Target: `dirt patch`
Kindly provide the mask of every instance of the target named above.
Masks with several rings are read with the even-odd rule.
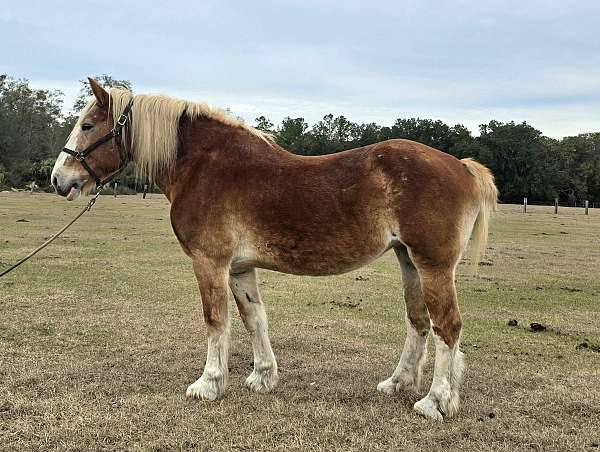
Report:
[[[346,299],[342,301],[334,300],[329,301],[329,304],[340,308],[350,309],[359,308],[363,300],[361,299],[355,301],[350,298],[351,297],[346,297]]]
[[[530,324],[530,331],[535,332],[542,332],[547,331],[547,326],[536,322],[534,322]]]
[[[577,350],[589,350],[593,352],[600,353],[600,345],[593,345],[586,341],[584,341],[579,344],[576,347]]]
[[[561,287],[561,291],[562,290],[573,293],[576,292],[582,292],[582,289],[571,287]]]

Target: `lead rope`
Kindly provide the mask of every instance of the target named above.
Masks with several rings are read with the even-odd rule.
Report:
[[[5,270],[0,273],[0,278],[7,274],[28,260],[51,243],[57,238],[86,212],[92,208],[104,187],[105,186],[100,186],[97,190],[96,194],[91,198],[87,204],[76,216],[73,220],[72,220],[56,233],[40,246],[23,258],[9,268]]]

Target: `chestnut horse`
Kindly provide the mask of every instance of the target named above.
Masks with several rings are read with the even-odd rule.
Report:
[[[202,376],[187,388],[186,397],[213,400],[223,395],[228,379],[229,320],[228,287],[232,293],[241,317],[251,337],[255,367],[245,384],[257,393],[271,391],[278,382],[277,364],[269,341],[267,316],[257,285],[256,267],[300,275],[329,275],[347,272],[365,265],[393,248],[401,266],[406,308],[406,341],[398,364],[391,376],[376,387],[384,394],[419,389],[429,332],[432,328],[436,352],[433,380],[429,393],[414,405],[415,411],[435,421],[456,415],[463,360],[459,345],[462,324],[455,287],[455,270],[472,234],[475,264],[486,243],[489,216],[496,206],[497,191],[490,171],[471,159],[459,159],[416,142],[395,139],[325,156],[309,157],[291,154],[277,145],[269,135],[249,127],[206,104],[173,99],[165,96],[137,95],[118,89],[105,90],[90,78],[94,98],[82,112],[67,142],[67,148],[79,152],[108,133],[125,109],[129,116],[122,135],[126,162],[133,162],[140,174],[153,178],[171,203],[171,224],[182,248],[192,261],[200,292],[208,339],[206,362]],[[77,159],[63,151],[54,166],[52,180],[57,192],[71,200],[94,189],[94,180]],[[86,163],[101,178],[109,177],[123,165],[113,141],[107,141],[86,157]]]

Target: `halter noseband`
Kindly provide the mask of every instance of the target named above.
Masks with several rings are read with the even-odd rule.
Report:
[[[72,156],[77,160],[96,182],[96,188],[98,189],[109,183],[121,173],[127,164],[126,157],[122,144],[122,136],[123,129],[129,120],[129,114],[131,111],[133,103],[133,99],[131,99],[126,106],[112,129],[105,135],[81,151],[72,150],[65,147],[62,151]],[[117,170],[106,178],[101,179],[89,165],[85,159],[95,150],[103,144],[111,140],[115,140],[116,147],[118,151],[121,162],[121,164]]]

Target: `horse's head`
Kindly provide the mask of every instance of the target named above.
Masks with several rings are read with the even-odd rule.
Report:
[[[105,179],[120,169],[124,165],[123,154],[124,150],[117,145],[117,141],[109,135],[115,124],[114,118],[110,106],[110,94],[94,80],[90,78],[89,82],[95,99],[86,106],[77,121],[64,149],[72,151],[76,154],[82,152],[87,154],[82,163],[76,156],[64,151],[60,153],[54,166],[51,177],[51,181],[58,194],[66,197],[70,201],[75,199],[82,193],[90,193],[98,181]],[[101,143],[90,152],[90,148],[99,143]],[[103,138],[107,141],[102,142]]]

